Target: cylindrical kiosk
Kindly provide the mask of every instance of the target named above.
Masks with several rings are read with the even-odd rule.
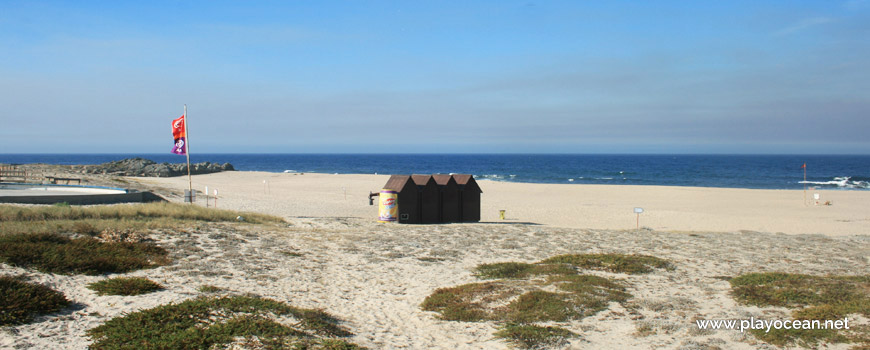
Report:
[[[380,191],[379,198],[379,214],[378,221],[383,223],[390,222],[396,222],[398,218],[398,198],[397,191],[390,189],[384,189]]]

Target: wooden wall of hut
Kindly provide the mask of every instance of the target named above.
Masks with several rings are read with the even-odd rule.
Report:
[[[482,191],[472,175],[466,174],[456,174],[452,176],[457,183],[459,188],[461,222],[480,222],[480,210],[481,203],[480,198]]]
[[[422,224],[426,224],[439,223],[441,215],[440,210],[440,202],[439,204],[440,194],[439,187],[431,175],[413,175],[411,176],[417,187],[418,191],[418,211]]]
[[[438,174],[432,176],[439,188],[441,215],[439,220],[443,223],[451,223],[460,222],[461,213],[460,212],[460,208],[459,187],[454,179],[451,175]]]
[[[398,223],[418,224],[421,223],[418,197],[418,190],[416,185],[410,175],[392,175],[384,187],[386,189],[391,189],[397,191],[398,205]]]

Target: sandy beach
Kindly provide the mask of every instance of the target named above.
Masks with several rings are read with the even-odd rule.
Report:
[[[677,267],[674,271],[658,270],[645,275],[598,272],[591,273],[624,281],[633,297],[625,305],[615,303],[593,316],[559,325],[581,335],[559,349],[769,349],[773,347],[737,330],[698,330],[696,319],[791,318],[788,309],[739,305],[731,296],[727,277],[752,272],[776,271],[820,275],[870,275],[870,191],[819,191],[822,201],[834,202],[829,206],[804,205],[803,191],[659,187],[529,184],[482,181],[482,222],[473,224],[409,225],[375,223],[376,206],[368,206],[368,191],[379,191],[389,176],[229,172],[192,177],[195,190],[218,189],[217,208],[268,213],[286,218],[287,224],[279,227],[226,223],[202,223],[184,232],[151,232],[152,238],[172,252],[173,264],[125,275],[149,277],[167,287],[163,291],[135,297],[98,296],[83,286],[102,277],[40,274],[0,264],[0,273],[27,275],[68,295],[79,307],[60,316],[42,318],[30,325],[4,328],[0,348],[87,348],[89,341],[84,332],[115,316],[171,302],[179,302],[203,294],[196,289],[202,285],[218,286],[230,294],[252,294],[326,311],[340,317],[355,335],[349,340],[372,349],[508,349],[508,344],[492,336],[498,326],[492,322],[460,322],[439,320],[433,312],[422,311],[419,304],[436,289],[480,281],[471,272],[477,264],[509,261],[534,262],[559,254],[578,253],[645,254],[667,259]],[[180,202],[188,183],[185,177],[168,178],[125,178]],[[638,231],[633,207],[644,207]],[[836,344],[829,349],[848,349],[850,344]],[[506,210],[506,220],[498,220],[498,210]],[[205,206],[205,198],[200,192],[196,204]],[[867,325],[869,320],[859,317],[854,322]]]
[[[640,226],[656,230],[726,232],[752,231],[793,234],[818,234],[833,236],[870,234],[870,191],[819,190],[807,192],[805,202],[803,190],[768,190],[655,186],[540,184],[488,181],[479,181],[482,189],[481,219],[485,222],[518,223],[532,223],[555,227],[602,229],[635,229],[638,220],[632,209],[639,206],[645,210],[640,219]],[[248,172],[225,172],[193,177],[193,189],[199,191],[219,189],[218,207],[266,213],[287,218],[310,217],[350,217],[373,220],[377,215],[377,207],[368,205],[368,193],[380,191],[390,176],[384,175],[349,175]],[[172,199],[181,201],[188,182],[186,177],[168,178],[134,178],[137,182],[171,189]],[[814,205],[813,193],[819,193],[821,204],[829,201],[833,205]],[[499,220],[499,210],[506,210],[506,221]],[[199,204],[206,205],[201,192],[197,199]]]

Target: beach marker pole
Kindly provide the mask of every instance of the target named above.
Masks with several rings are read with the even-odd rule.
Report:
[[[214,207],[217,208],[218,189],[214,189]]]
[[[206,205],[207,209],[209,206],[209,190],[208,186],[205,186]]]
[[[643,213],[643,209],[639,207],[635,207],[634,210],[637,216],[637,228],[639,231],[639,217],[640,213]]]

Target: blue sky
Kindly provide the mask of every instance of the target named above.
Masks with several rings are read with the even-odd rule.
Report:
[[[56,2],[0,0],[0,153],[168,153],[172,144],[169,124],[188,104],[191,152],[340,153],[517,153],[870,153],[870,1],[733,1],[717,2],[455,1],[422,2],[378,1],[246,2],[238,1]]]

